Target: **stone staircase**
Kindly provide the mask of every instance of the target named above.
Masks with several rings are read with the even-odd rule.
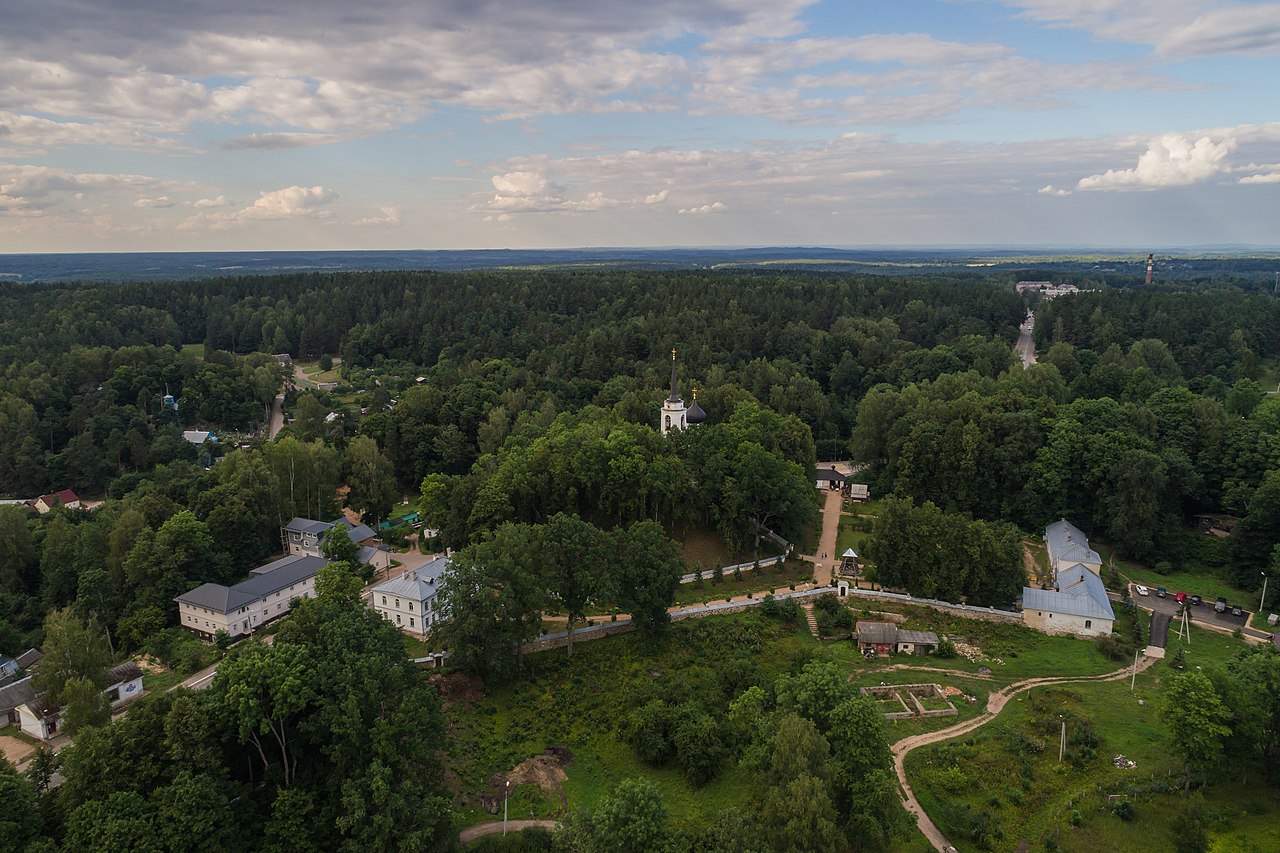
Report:
[[[812,634],[821,640],[821,637],[816,618],[814,614],[814,608],[812,603],[807,603],[802,605],[806,615],[806,620]]]

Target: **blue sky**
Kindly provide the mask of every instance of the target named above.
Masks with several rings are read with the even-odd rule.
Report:
[[[199,0],[44,0],[7,11],[0,42],[0,252],[725,245],[1081,245],[1155,248],[1230,242],[1275,245],[1280,179],[1280,3],[1231,0],[904,0],[898,3],[796,0],[378,0]]]

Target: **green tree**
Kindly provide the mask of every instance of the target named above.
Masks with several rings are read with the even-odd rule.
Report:
[[[609,557],[609,537],[594,526],[575,516],[557,513],[539,531],[539,549],[551,597],[563,608],[567,617],[567,657],[572,657],[574,621],[583,618],[587,605],[607,591],[607,576],[603,569]]]
[[[117,791],[105,799],[91,800],[74,809],[67,817],[64,849],[108,853],[124,849],[160,853],[165,850],[165,844],[155,825],[152,809],[145,799],[133,792]]]
[[[350,491],[347,498],[348,504],[362,514],[371,518],[374,526],[387,516],[398,495],[394,470],[391,463],[382,453],[374,439],[360,435],[349,443],[343,456],[343,468]]]
[[[1225,723],[1230,717],[1230,712],[1223,704],[1209,678],[1199,671],[1188,671],[1173,676],[1169,679],[1161,714],[1169,728],[1175,747],[1184,755],[1185,782],[1184,791],[1190,791],[1193,767],[1202,768],[1212,767],[1223,748],[1223,740],[1232,733]]]
[[[618,604],[630,613],[633,621],[642,633],[651,635],[662,632],[669,623],[668,607],[672,604],[683,572],[678,545],[667,536],[660,525],[652,521],[645,521],[614,531],[613,591]]]
[[[304,647],[293,645],[267,645],[254,642],[241,645],[219,667],[214,686],[225,702],[233,718],[240,742],[252,744],[264,770],[275,776],[281,787],[289,787],[296,774],[299,759],[294,742],[299,719],[315,695],[314,664]]]
[[[69,678],[58,695],[62,708],[62,731],[71,736],[75,736],[87,727],[98,727],[107,724],[111,718],[110,704],[99,685],[89,678],[81,676]]]
[[[359,547],[349,534],[349,528],[340,521],[325,531],[321,543],[321,551],[323,556],[331,562],[338,562],[345,563],[355,566],[359,565]]]
[[[825,783],[820,779],[807,775],[800,775],[783,784],[770,787],[761,799],[758,819],[764,838],[774,853],[834,853],[846,848],[837,825],[837,816]]]
[[[28,512],[25,508],[13,506],[0,506],[0,592],[19,593],[37,563],[37,553],[27,521]]]
[[[61,699],[69,682],[78,679],[86,680],[100,689],[105,686],[105,674],[110,661],[103,628],[93,616],[83,620],[69,607],[48,614],[44,622],[45,640],[42,649],[44,656],[34,678],[35,686],[57,700]]]
[[[670,836],[667,813],[657,787],[646,779],[624,779],[603,799],[595,818],[594,849],[616,851],[623,853],[647,853],[664,849]]]

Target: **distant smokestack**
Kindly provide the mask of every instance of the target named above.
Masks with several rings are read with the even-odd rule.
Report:
[[[1153,272],[1153,253],[1149,253],[1147,261],[1145,283],[1148,287],[1152,284]]]

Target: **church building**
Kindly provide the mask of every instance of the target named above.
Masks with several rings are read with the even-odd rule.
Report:
[[[671,394],[664,402],[661,411],[659,429],[664,437],[672,431],[682,431],[689,426],[699,424],[705,421],[707,416],[697,401],[697,392],[694,388],[692,403],[687,409],[679,394],[676,359],[676,349],[671,351]]]

